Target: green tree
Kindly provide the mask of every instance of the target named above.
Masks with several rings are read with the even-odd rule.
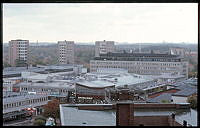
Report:
[[[197,107],[197,96],[191,96],[187,99],[188,103],[190,103],[191,108],[196,109]]]
[[[169,101],[167,100],[161,100],[161,103],[169,103]]]
[[[16,67],[22,67],[27,66],[27,65],[26,61],[17,59],[15,60],[16,64]]]
[[[45,122],[47,121],[40,119],[38,119],[34,121],[34,126],[45,126]]]
[[[46,118],[44,116],[40,115],[36,117],[35,120],[42,120],[46,121]]]
[[[59,103],[60,105],[59,100],[55,99],[54,100],[47,102],[49,103],[44,106],[44,111],[42,115],[47,118],[50,117],[55,118],[53,119],[60,118],[60,114],[59,105]]]

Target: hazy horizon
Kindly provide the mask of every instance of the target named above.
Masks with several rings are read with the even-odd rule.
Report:
[[[195,44],[195,45],[198,43],[188,42],[141,42],[143,43],[135,42],[115,42],[115,45],[120,44],[128,44],[126,45],[133,44]],[[90,44],[95,45],[95,42],[78,42],[74,41],[75,44]],[[38,42],[39,43],[37,44],[43,43],[56,44],[59,42]],[[29,43],[37,43],[37,42],[30,42],[29,40]],[[9,42],[3,42],[4,44]]]
[[[11,40],[20,39],[25,39],[31,42],[52,42],[56,42],[64,40],[71,40],[77,42],[91,42],[107,40],[111,40],[116,42],[139,43],[144,43],[148,42],[153,43],[164,43],[162,42],[171,43],[192,43],[196,44],[198,41],[198,3],[124,3],[64,3],[60,4],[56,3],[24,4],[3,4],[3,44]]]

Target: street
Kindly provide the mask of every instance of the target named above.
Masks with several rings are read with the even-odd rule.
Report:
[[[17,121],[12,121],[4,123],[3,126],[33,126],[33,120],[15,120]]]

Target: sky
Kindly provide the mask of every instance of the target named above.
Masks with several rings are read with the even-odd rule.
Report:
[[[169,42],[180,43],[178,42],[194,43],[198,42],[198,3],[124,3],[51,3],[13,4],[3,3],[3,42],[7,43],[8,41],[16,39],[26,39],[32,42],[54,42],[65,40],[80,42],[92,42],[106,40],[118,42],[139,43],[152,43]]]

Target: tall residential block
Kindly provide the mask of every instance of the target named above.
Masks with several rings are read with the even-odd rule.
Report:
[[[75,46],[74,41],[68,41],[64,40],[66,41],[58,41],[59,58],[59,63],[62,64],[74,64],[74,52]]]
[[[114,41],[107,41],[103,40],[105,41],[96,41],[95,44],[95,57],[99,57],[101,53],[102,54],[107,54],[109,52],[114,52],[115,50],[115,48]]]
[[[17,39],[18,40],[13,40],[9,41],[9,48],[8,52],[9,50],[8,56],[9,54],[9,64],[13,66],[16,66],[19,61],[20,61],[25,64],[28,64],[29,54],[29,40],[25,40]]]

